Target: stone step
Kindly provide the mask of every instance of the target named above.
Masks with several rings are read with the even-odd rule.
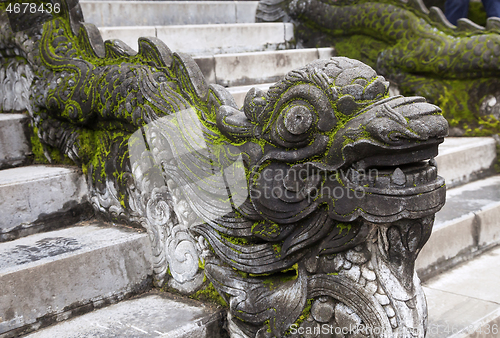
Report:
[[[416,263],[416,269],[421,279],[427,279],[461,262],[466,261],[486,250],[500,243],[500,174],[484,179],[466,184],[462,186],[447,190],[447,200],[443,208],[437,213],[434,227],[431,237],[418,256]]]
[[[44,338],[63,337],[67,338],[94,337],[106,338],[117,337],[132,337],[136,338],[145,337],[196,338],[216,338],[223,337],[222,325],[225,315],[225,311],[219,308],[181,297],[161,292],[150,292],[139,297],[121,302],[86,314],[39,331],[26,336],[26,338]]]
[[[80,4],[86,22],[91,23],[99,27],[118,26],[151,26],[213,24],[240,23],[251,23],[255,22],[255,17],[258,1],[82,1]]]
[[[287,73],[292,70],[303,66],[317,59],[328,59],[335,54],[334,48],[309,48],[307,49],[292,49],[288,50],[225,54],[194,58],[209,83],[216,83],[228,87],[267,83],[279,81]]]
[[[496,141],[491,137],[448,137],[439,147],[439,154],[436,158],[438,166],[438,173],[445,179],[447,187],[449,188],[475,180],[492,174],[496,158]]]
[[[500,290],[499,286],[500,276],[500,246],[484,253],[472,260],[425,282],[423,287],[427,298],[429,325],[426,338],[475,338],[480,337],[489,338],[500,337]]]
[[[0,170],[0,208],[2,216],[0,220],[0,241],[10,240],[38,232],[65,226],[89,217],[93,212],[91,207],[87,200],[87,186],[81,171],[75,167],[52,166],[46,165],[34,165],[30,166]]]
[[[27,164],[29,162],[31,153],[31,147],[29,139],[29,119],[27,115],[21,114],[0,114],[0,169],[8,168]]]
[[[16,337],[22,334],[87,311],[116,302],[131,294],[141,292],[149,288],[152,273],[150,244],[147,234],[123,227],[116,227],[97,222],[86,222],[70,228],[37,234],[0,244],[0,331],[0,338]],[[56,335],[52,337],[62,337],[66,335]]]
[[[138,49],[138,38],[153,36],[161,39],[173,51],[186,53],[193,56],[198,55],[208,55],[284,49],[291,47],[293,38],[293,23],[260,23],[246,24],[237,23],[233,24],[216,24],[169,26],[99,27],[103,40],[114,39],[120,39],[136,50]]]

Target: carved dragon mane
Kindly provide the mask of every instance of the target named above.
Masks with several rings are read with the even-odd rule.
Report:
[[[22,26],[27,17],[0,14],[2,58],[15,54],[24,59],[34,75],[29,88],[29,110],[40,145],[52,161],[56,149],[85,169],[94,208],[114,220],[145,228],[151,240],[154,257],[155,284],[165,284],[189,295],[212,284],[229,306],[229,327],[232,337],[280,337],[298,327],[328,323],[337,327],[363,324],[395,337],[410,330],[417,337],[424,337],[426,321],[426,302],[413,266],[416,256],[431,234],[434,213],[444,205],[445,186],[432,159],[449,128],[439,108],[418,97],[389,96],[387,81],[364,63],[343,57],[317,61],[293,71],[266,92],[250,89],[240,111],[229,93],[220,86],[207,84],[196,63],[188,56],[171,52],[163,42],[154,38],[140,38],[137,53],[118,40],[103,42],[95,26],[84,23],[78,1],[60,0],[61,13],[31,18],[31,25]]]

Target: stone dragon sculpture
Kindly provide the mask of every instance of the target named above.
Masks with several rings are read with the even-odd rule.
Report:
[[[261,0],[257,16],[262,21],[290,20],[296,24],[295,35],[301,45],[308,47],[335,46],[338,55],[357,59],[371,66],[380,74],[398,86],[403,95],[421,95],[441,107],[451,127],[450,134],[457,136],[475,136],[497,134],[500,130],[500,18],[489,18],[485,28],[465,18],[459,20],[457,26],[450,24],[439,7],[432,6],[429,10],[421,0],[388,0],[380,1],[358,0]]]
[[[228,327],[232,337],[280,337],[328,328],[338,337],[382,337],[424,337],[427,314],[425,299],[413,262],[430,235],[435,214],[445,202],[444,180],[438,176],[434,157],[449,127],[439,108],[420,97],[388,96],[389,84],[370,67],[358,61],[342,57],[319,60],[289,73],[265,93],[257,89],[250,90],[240,111],[229,93],[223,87],[207,84],[198,67],[188,55],[172,53],[164,43],[154,38],[140,38],[138,53],[117,39],[103,42],[95,26],[85,23],[77,0],[55,0],[61,7],[60,13],[14,14],[4,10],[10,2],[0,2],[0,50],[5,80],[24,76],[23,100],[27,100],[35,134],[32,146],[55,162],[57,151],[82,167],[87,176],[92,206],[110,219],[146,229],[152,244],[156,286],[166,284],[182,293],[200,295],[215,289],[228,307]]]

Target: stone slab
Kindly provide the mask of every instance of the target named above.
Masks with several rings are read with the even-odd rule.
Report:
[[[81,171],[75,167],[69,167],[38,165],[0,170],[0,209],[2,213],[0,220],[0,235],[42,223],[51,219],[55,215],[60,218],[66,213],[71,211],[87,201],[87,186]]]
[[[147,337],[192,338],[221,338],[221,324],[224,313],[221,309],[213,307],[197,302],[180,298],[174,299],[172,295],[164,293],[151,293],[140,297],[109,306],[45,329],[29,335],[25,338],[51,338],[55,337],[76,338]]]
[[[491,327],[500,316],[500,306],[493,302],[481,300],[445,291],[436,290],[428,287],[424,287],[424,291],[427,299],[429,323],[426,338],[464,338],[481,337],[476,335],[481,327],[485,332],[487,326]],[[498,335],[489,334],[482,337],[496,338]]]
[[[500,247],[496,247],[483,253],[474,259],[466,263],[456,267],[450,271],[439,275],[429,280],[426,285],[435,289],[462,295],[481,300],[494,302],[500,305]]]
[[[420,277],[425,279],[458,263],[469,259],[484,250],[500,242],[500,225],[498,221],[500,217],[500,176],[496,175],[488,178],[466,184],[462,186],[447,190],[447,200],[443,208],[437,213],[433,232],[428,242],[423,248],[416,262],[416,268]]]
[[[138,38],[145,36],[155,36],[162,40],[173,51],[186,53],[193,56],[198,55],[208,55],[270,50],[285,49],[293,38],[293,25],[289,23],[255,23],[251,24],[218,24],[196,25],[168,26],[103,27],[99,29],[104,40],[111,39],[120,39],[136,50]]]
[[[459,218],[468,213],[472,212],[476,212],[490,205],[495,204],[500,201],[500,174],[477,181],[472,182],[462,186],[447,190],[447,197],[445,206],[436,214],[436,226],[447,221]]]
[[[461,138],[453,137],[448,137],[439,147],[439,154],[436,158],[438,166],[438,174],[444,178],[448,187],[451,187],[466,183],[473,180],[478,177],[484,176],[485,173],[489,173],[496,159],[496,143],[494,139],[490,137],[465,137]]]
[[[73,308],[77,312],[87,304],[97,306],[122,299],[128,294],[145,289],[149,284],[149,278],[152,274],[151,259],[151,250],[147,234],[127,229],[96,223],[91,223],[70,228],[39,234],[0,244],[0,336],[10,337],[69,317]]]
[[[487,247],[491,245],[497,245],[500,241],[500,202],[496,203],[483,208],[479,211],[476,214],[480,228],[480,231],[478,235],[478,245],[481,247]]]
[[[484,253],[472,260],[434,278],[424,283],[429,309],[429,322],[431,331],[427,334],[427,338],[442,338],[447,337],[454,338],[491,337],[500,337],[500,288],[498,287],[500,278],[500,246]],[[433,326],[435,332],[432,331]]]
[[[261,52],[230,54],[215,55],[215,69],[216,83],[226,87],[275,82],[281,79],[287,73],[292,70],[303,66],[321,57],[328,58],[334,54],[334,48],[311,48],[309,49],[296,49],[290,50]]]
[[[80,3],[84,16],[86,22],[94,24],[99,27],[120,26],[150,26],[181,25],[214,24],[239,23],[251,23],[255,22],[255,15],[258,1],[86,1]]]
[[[156,26],[137,26],[133,27],[104,27],[98,28],[104,41],[112,39],[118,39],[123,41],[129,46],[136,51],[138,51],[138,41],[139,37],[156,37]]]
[[[28,157],[31,153],[31,147],[28,136],[29,119],[27,115],[21,114],[0,114],[0,169],[22,165],[26,164],[29,160]]]
[[[474,214],[470,213],[434,228],[431,236],[420,253],[415,263],[415,267],[419,276],[424,279],[434,275],[471,257],[478,250],[477,243],[474,233],[475,229]]]
[[[157,31],[157,37],[166,43],[169,48],[173,51],[178,51],[194,55],[211,55],[227,53],[235,53],[285,49],[293,38],[293,34],[285,33],[294,27],[291,23],[253,23],[251,24],[230,24],[208,25],[161,26],[156,27]]]

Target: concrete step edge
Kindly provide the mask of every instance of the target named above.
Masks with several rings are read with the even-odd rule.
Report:
[[[498,337],[500,333],[500,292],[498,288],[498,281],[500,277],[500,262],[498,258],[500,254],[500,246],[496,246],[470,261],[462,264],[423,283],[428,305],[429,324],[426,338],[459,338]]]
[[[172,25],[199,24],[240,23],[251,23],[255,22],[255,17],[258,1],[112,1],[108,2],[100,1],[79,2],[86,22],[94,24],[99,27],[112,26]]]
[[[461,263],[469,260],[500,243],[500,228],[497,224],[500,217],[500,174],[448,190],[447,204],[437,213],[434,228],[431,236],[419,255],[416,262],[416,269],[421,279],[426,280]]]
[[[59,337],[63,335],[67,338],[98,336],[103,338],[108,337],[142,337],[161,336],[173,338],[189,337],[204,338],[218,338],[223,336],[223,323],[225,319],[225,313],[224,309],[167,293],[158,291],[154,291],[123,301],[117,304],[111,305],[41,330],[25,336],[31,338],[46,338]]]
[[[0,337],[14,337],[92,309],[116,302],[134,294],[144,291],[150,287],[152,273],[150,244],[147,234],[124,228],[115,227],[99,222],[84,222],[70,228],[43,233],[0,244],[0,283],[2,287],[0,294],[0,313],[4,314],[0,326]]]
[[[489,314],[478,320],[470,324],[469,327],[461,330],[455,334],[449,337],[451,338],[474,338],[478,336],[478,334],[489,332],[493,337],[500,334],[500,306],[498,309],[493,311]]]
[[[289,23],[232,23],[228,24],[215,24],[152,26],[99,27],[103,40],[119,39],[138,51],[138,38],[145,36],[153,36],[160,39],[173,51],[186,53],[192,56],[208,55],[284,49],[292,47],[293,33],[293,24]]]
[[[282,79],[286,74],[294,69],[302,67],[309,63],[319,59],[328,59],[335,54],[335,48],[309,48],[305,49],[294,49],[271,51],[219,54],[211,56],[199,57],[193,57],[200,68],[206,79],[210,83],[215,83],[227,87],[229,87],[276,82]]]
[[[496,162],[497,153],[496,148],[496,141],[491,137],[451,137],[445,139],[444,143],[439,146],[439,154],[436,158],[438,166],[438,174],[445,178],[447,187],[452,188],[490,175],[494,172],[493,167]]]
[[[86,182],[80,169],[76,167],[39,165],[29,166],[0,170],[0,209],[2,213],[0,220],[0,242],[14,239],[40,232],[67,226],[81,220],[87,219],[93,214],[93,210],[88,200],[88,190]]]

